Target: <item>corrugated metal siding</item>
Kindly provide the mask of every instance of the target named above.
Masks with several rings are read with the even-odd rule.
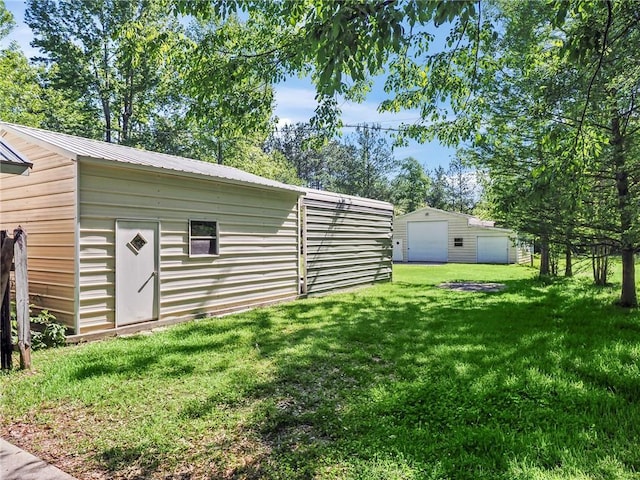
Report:
[[[529,243],[517,240],[516,245],[514,249],[515,263],[524,264],[530,264],[532,259],[533,246]]]
[[[19,138],[6,133],[6,137],[19,154],[34,164],[29,176],[0,175],[0,209],[1,213],[0,228],[11,232],[19,225],[23,226],[28,235],[28,267],[30,300],[36,309],[48,309],[62,323],[73,328],[75,315],[75,276],[74,272],[76,201],[75,172],[77,167],[71,160],[26,142]]]
[[[80,160],[80,320],[82,333],[114,327],[115,291],[115,218],[159,220],[160,224],[160,319],[179,318],[218,313],[283,299],[295,299],[299,289],[297,192],[270,191],[158,173],[138,172],[129,168],[116,168]],[[188,219],[206,219],[218,222],[220,248],[218,257],[188,257]]]
[[[391,235],[393,215],[393,208],[390,204],[367,199],[311,190],[309,190],[303,200],[305,214],[304,229],[306,233],[306,292],[311,295],[359,285],[391,280],[392,270],[391,256],[392,252]]]
[[[516,233],[502,229],[469,225],[469,216],[453,213],[431,208],[425,208],[395,218],[393,236],[394,240],[401,239],[403,243],[403,261],[406,262],[408,257],[407,222],[430,221],[448,221],[448,261],[452,263],[477,263],[477,236],[495,236],[502,237],[506,236],[510,239],[509,248],[509,263],[515,263],[519,261],[518,253],[514,243]],[[455,238],[463,238],[463,246],[455,247]]]

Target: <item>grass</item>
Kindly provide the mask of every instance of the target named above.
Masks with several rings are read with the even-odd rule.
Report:
[[[35,374],[13,372],[1,377],[0,434],[56,463],[79,478],[156,479],[245,478],[296,479],[640,479],[640,310],[625,311],[614,306],[618,288],[595,289],[584,279],[537,280],[534,270],[525,267],[468,265],[394,266],[394,283],[174,327],[162,332],[34,353]],[[440,282],[457,280],[503,282],[508,288],[500,293],[455,292],[436,287]]]

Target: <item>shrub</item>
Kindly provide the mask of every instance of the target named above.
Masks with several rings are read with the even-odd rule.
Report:
[[[31,349],[35,350],[63,346],[66,342],[66,326],[57,323],[55,316],[47,310],[42,310],[35,316],[30,316],[31,332]],[[12,332],[12,343],[17,344],[17,322],[14,303],[12,302],[11,318]]]

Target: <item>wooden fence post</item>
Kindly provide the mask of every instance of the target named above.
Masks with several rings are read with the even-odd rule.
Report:
[[[9,238],[6,231],[2,230],[0,233],[0,281],[1,284],[0,292],[0,367],[4,370],[10,370],[12,367],[12,352],[13,348],[11,334],[10,301],[9,277],[13,255],[13,240]]]
[[[14,252],[16,303],[16,316],[18,328],[18,345],[20,352],[20,365],[21,369],[31,369],[31,337],[29,307],[29,292],[27,268],[27,233],[19,226],[14,232]]]

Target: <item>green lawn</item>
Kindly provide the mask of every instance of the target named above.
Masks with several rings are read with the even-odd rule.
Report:
[[[142,335],[33,354],[35,374],[13,373],[1,377],[0,434],[44,456],[81,478],[130,478],[185,479],[214,478],[318,479],[640,479],[640,311],[623,311],[614,305],[619,288],[596,289],[585,279],[542,281],[535,278],[536,271],[526,267],[463,265],[425,266],[395,266],[393,283],[179,326],[151,335]],[[458,292],[436,288],[440,282],[453,280],[498,281],[508,285],[501,293]]]

